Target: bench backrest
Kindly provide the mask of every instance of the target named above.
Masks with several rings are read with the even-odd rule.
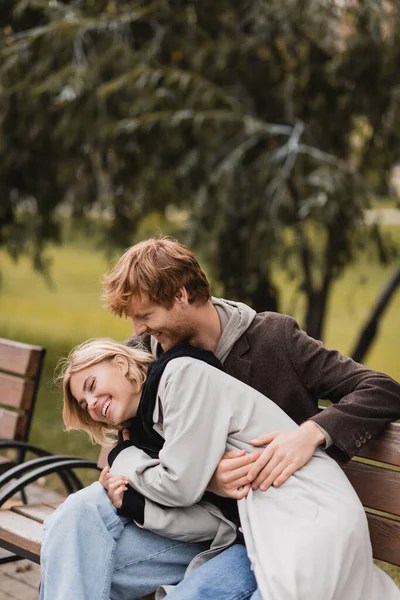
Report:
[[[45,351],[40,347],[0,338],[0,439],[27,441],[29,433]]]
[[[381,560],[400,566],[400,423],[392,423],[375,439],[364,445],[356,457],[342,467],[356,491],[367,512],[374,557]]]

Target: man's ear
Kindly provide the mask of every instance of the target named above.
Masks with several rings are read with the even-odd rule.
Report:
[[[188,295],[186,288],[183,286],[176,292],[175,297],[175,299],[180,305],[185,306],[189,304],[189,300]]]
[[[126,357],[118,354],[114,358],[114,360],[117,365],[120,369],[123,375],[126,377],[129,371],[129,366],[128,361]]]

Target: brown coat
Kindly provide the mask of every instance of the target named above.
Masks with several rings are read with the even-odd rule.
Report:
[[[372,371],[334,350],[329,350],[320,342],[308,336],[291,317],[271,312],[265,312],[257,315],[250,326],[234,345],[224,364],[227,373],[251,386],[271,399],[299,424],[310,418],[319,423],[332,437],[334,444],[329,453],[340,459],[348,459],[357,453],[363,444],[380,433],[389,422],[400,418],[400,385],[386,375]],[[319,414],[318,399],[330,400],[333,405]],[[142,341],[149,347],[149,336],[143,336]]]

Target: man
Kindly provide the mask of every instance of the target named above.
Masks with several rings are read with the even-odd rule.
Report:
[[[301,426],[295,431],[278,431],[254,441],[255,453],[230,452],[224,456],[209,486],[209,490],[218,495],[238,499],[246,495],[250,486],[266,491],[270,485],[281,485],[310,459],[317,446],[321,445],[338,458],[349,459],[370,439],[378,434],[387,423],[400,417],[400,386],[387,376],[372,371],[325,347],[302,331],[292,317],[271,313],[257,313],[245,305],[211,297],[208,281],[192,252],[177,242],[163,238],[147,240],[127,250],[104,280],[104,297],[106,305],[114,314],[131,318],[136,335],[127,343],[143,343],[156,355],[183,340],[188,340],[192,345],[213,351],[223,363],[227,372],[269,397]],[[104,491],[94,485],[69,498],[61,512],[47,524],[43,552],[43,589],[52,590],[52,600],[60,600],[68,595],[54,594],[54,585],[66,586],[74,598],[108,598],[111,580],[111,598],[130,599],[153,592],[160,584],[177,583],[183,576],[187,565],[199,550],[197,544],[177,543],[143,530],[131,523],[124,527],[107,502]],[[242,586],[249,586],[248,578],[234,576],[249,569],[243,546],[238,545],[199,569],[195,586],[185,593],[183,581],[181,597],[193,600],[208,598],[228,599],[251,597]],[[51,536],[46,544],[46,535],[54,521],[66,552],[74,553],[78,567],[73,575],[59,558],[61,550]],[[333,405],[322,412],[318,412],[318,398],[330,399]],[[96,568],[92,578],[87,576],[95,563]],[[214,577],[220,586],[216,595]],[[260,452],[256,446],[268,447]],[[91,514],[85,515],[86,504]]]

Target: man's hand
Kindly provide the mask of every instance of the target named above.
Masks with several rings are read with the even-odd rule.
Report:
[[[325,442],[325,436],[313,421],[306,421],[297,430],[283,431],[275,431],[251,441],[254,446],[267,446],[259,458],[251,467],[247,477],[253,489],[267,490],[271,485],[280,486],[295,472],[307,463],[312,456],[317,446]]]
[[[250,486],[247,476],[251,465],[260,457],[261,451],[255,451],[254,453],[246,454],[245,450],[226,451],[219,463],[215,472],[207,488],[208,491],[220,496],[233,498],[238,500],[247,496]]]
[[[112,503],[117,509],[121,508],[123,499],[123,493],[127,490],[128,480],[126,477],[120,476],[114,476],[109,472],[110,470],[107,465],[102,471],[99,478],[99,481],[103,486],[107,492],[108,496]]]

